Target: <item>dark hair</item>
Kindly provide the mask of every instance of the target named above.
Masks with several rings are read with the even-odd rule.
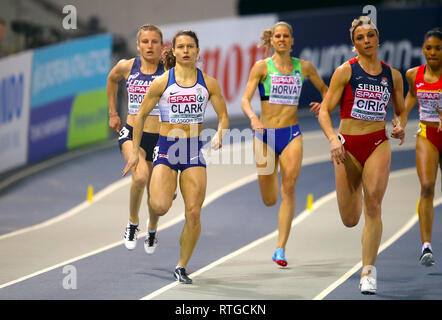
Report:
[[[173,56],[172,48],[175,48],[176,41],[177,37],[185,35],[185,36],[189,36],[193,38],[196,44],[197,48],[199,48],[199,40],[196,33],[194,31],[190,30],[180,30],[174,35],[171,48],[167,50],[163,53],[163,60],[166,70],[170,69],[176,65],[176,59],[174,55]]]
[[[152,24],[143,24],[139,29],[137,33],[137,45],[139,42],[139,37],[142,31],[153,31],[157,32],[160,36],[161,40],[161,44],[163,44],[163,36],[161,30],[156,26]]]
[[[424,43],[428,38],[432,37],[436,37],[440,40],[442,40],[442,29],[438,27],[439,28],[434,28],[430,30],[425,34],[424,39]]]

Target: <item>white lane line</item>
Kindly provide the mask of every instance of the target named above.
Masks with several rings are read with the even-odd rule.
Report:
[[[207,271],[249,250],[269,240],[270,240],[278,235],[278,230],[276,230],[263,237],[258,239],[239,249],[227,255],[204,267],[194,272],[189,275],[194,278]],[[334,191],[317,200],[313,205],[312,210],[305,210],[302,212],[292,221],[291,228],[300,223],[312,213],[323,205],[327,202],[336,197],[336,192]],[[148,300],[152,299],[168,290],[173,288],[179,284],[176,280],[174,282],[159,289],[140,299],[143,300]]]
[[[52,225],[77,214],[89,207],[93,204],[89,201],[85,201],[64,213],[55,217],[38,224],[28,227],[17,230],[6,234],[0,235],[0,240],[1,240],[15,236],[28,232],[37,230]],[[104,189],[97,193],[94,197],[94,201],[98,201],[102,199],[120,188],[130,183],[131,179],[132,178],[128,177],[117,181],[113,183]]]
[[[92,205],[87,201],[84,202],[65,212],[55,217],[35,225],[23,228],[6,234],[0,235],[0,240],[19,235],[28,232],[43,228],[73,216]],[[76,153],[72,154],[63,155],[54,159],[51,159],[43,163],[31,168],[25,172],[15,175],[5,182],[0,184],[0,190],[4,187],[13,182],[44,169],[70,159],[92,152],[91,150],[81,150]],[[124,186],[130,182],[130,176],[114,183],[102,190],[95,196],[95,200],[99,200],[120,188]],[[302,166],[330,160],[330,154],[324,154],[307,158],[302,160]],[[305,134],[304,138],[309,140],[318,139],[323,137],[323,133],[314,131]],[[392,151],[413,149],[416,143],[406,143],[401,146],[392,146]],[[239,146],[244,142],[240,142],[232,144],[231,148],[240,148],[243,146]],[[247,176],[245,184],[256,179],[256,175],[253,180],[252,175],[248,177]],[[248,141],[244,148],[250,147],[252,145],[252,141]],[[222,189],[210,194],[212,195],[220,193]],[[101,146],[93,150],[109,147],[107,146]],[[210,197],[209,195],[205,201],[207,202]],[[239,183],[244,179],[242,179],[237,182]],[[170,224],[173,220],[168,223],[171,225],[175,224]],[[180,220],[176,222],[177,223],[183,219]]]
[[[102,252],[123,244],[125,240],[121,240],[108,245],[107,245],[98,249],[73,258],[30,274],[0,285],[0,289],[17,283],[50,271],[60,267],[88,257]],[[203,208],[223,195],[252,181],[257,178],[256,174],[251,174],[216,191],[207,196],[203,206]],[[71,216],[78,213],[80,210],[85,208],[90,205],[89,202],[86,204],[82,204],[64,214],[63,216],[57,217],[39,225],[34,226],[29,228],[38,229],[66,218],[68,214]],[[184,212],[175,218],[159,226],[158,231],[160,231],[172,226],[184,220],[185,218]],[[101,199],[121,186],[117,185],[130,183],[126,179],[131,179],[129,177],[113,184],[113,188],[109,188],[106,192],[102,191],[100,195],[97,194],[96,198]],[[145,231],[138,236],[143,237],[147,236]],[[21,229],[22,233],[30,230]]]
[[[362,261],[360,261],[349,270],[341,277],[313,298],[313,300],[322,300],[335,289],[349,278],[362,267]],[[378,255],[386,249],[396,241],[413,227],[418,221],[418,214],[414,214],[405,225],[397,232],[381,245],[379,249]],[[402,170],[397,172],[399,173],[392,178],[395,178],[417,172],[415,168]],[[433,202],[434,207],[438,206],[442,204],[442,196]]]
[[[0,190],[4,189],[11,184],[29,176],[38,172],[45,169],[55,166],[59,164],[67,161],[99,150],[108,148],[117,145],[117,139],[113,139],[97,146],[91,146],[75,150],[65,154],[60,155],[45,161],[41,163],[36,164],[26,168],[14,174],[0,182]]]
[[[68,260],[14,280],[0,285],[0,289],[50,271],[60,267],[102,252],[111,249],[124,243],[124,239],[123,240],[107,245],[98,249],[73,258]],[[39,224],[0,236],[0,240],[42,228],[63,220],[81,212],[84,209],[91,205],[89,202],[85,202],[72,209],[54,218]],[[256,172],[224,187],[208,195],[203,205],[203,208],[226,193],[231,191],[257,179]],[[130,182],[130,177],[118,181],[107,188],[97,193],[96,199],[101,199],[124,185]],[[310,157],[303,160],[302,166],[321,162],[329,159],[330,155],[328,153],[322,155]],[[184,212],[174,219],[164,224],[159,226],[158,230],[160,231],[180,222],[184,220]],[[144,237],[146,232],[140,234],[140,237]],[[402,148],[407,147],[409,147],[403,144]],[[321,135],[315,135],[318,139]]]
[[[120,241],[107,245],[98,249],[73,258],[30,274],[0,285],[0,289],[17,283],[39,275],[50,271],[60,267],[91,256],[113,248],[123,244],[125,240],[120,240]],[[91,204],[88,202],[81,204],[69,211],[59,216],[37,225],[4,235],[0,239],[13,236],[44,227],[60,221],[79,213],[83,209],[87,208]],[[203,208],[223,195],[257,179],[257,174],[253,173],[214,192],[207,196],[203,204]],[[130,176],[117,182],[97,194],[96,198],[100,199],[109,194],[119,187],[130,182]],[[175,218],[163,224],[159,225],[158,232],[179,223],[185,219],[184,211]],[[303,165],[324,161],[324,159],[329,157],[329,154],[316,157],[307,158],[303,161]],[[145,237],[147,232],[144,232],[139,234],[140,237]],[[122,185],[118,186],[119,182]]]
[[[4,288],[31,278],[58,268],[88,257],[97,254],[106,250],[111,249],[121,244],[122,242],[123,241],[118,241],[118,242],[111,244],[96,250],[71,259],[35,272],[17,279],[0,285],[0,289]]]
[[[194,278],[207,271],[261,244],[266,241],[270,240],[278,235],[278,230],[276,230],[271,233],[241,248],[190,274],[191,277]],[[336,192],[334,191],[317,200],[313,205],[311,210],[305,210],[298,215],[292,222],[291,228],[300,223],[313,212],[332,199],[336,198]],[[362,262],[359,262],[339,279],[313,299],[318,300],[322,299],[326,295],[347,279],[362,266]],[[401,236],[409,230],[417,221],[417,215],[414,215],[412,219],[393,236],[381,246],[378,254],[397,240]],[[140,299],[142,300],[150,300],[173,288],[179,284],[177,281],[175,281],[157,290]],[[415,168],[408,168],[393,172],[390,176],[390,178],[397,178],[417,172]],[[318,160],[325,156],[316,156]],[[312,162],[311,158],[306,161],[304,162]],[[439,199],[442,204],[442,197]],[[334,283],[337,286],[333,287]]]

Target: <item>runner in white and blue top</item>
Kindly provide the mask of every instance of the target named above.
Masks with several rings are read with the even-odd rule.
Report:
[[[205,196],[207,180],[206,167],[201,152],[201,143],[200,138],[205,111],[209,98],[219,120],[218,129],[211,142],[212,148],[217,149],[221,147],[222,137],[229,124],[225,102],[218,81],[197,69],[196,63],[199,52],[198,38],[194,32],[189,30],[177,32],[172,41],[172,50],[168,52],[165,61],[166,67],[170,70],[154,80],[141,106],[135,122],[133,137],[134,144],[140,143],[143,123],[155,105],[159,104],[161,113],[161,122],[160,135],[154,157],[154,165],[151,182],[149,204],[155,214],[160,215],[166,214],[172,205],[173,195],[177,186],[178,173],[180,170],[180,188],[185,204],[185,215],[186,221],[180,239],[181,248],[178,263],[174,271],[174,278],[180,282],[188,284],[192,283],[185,269],[192,255],[201,231],[200,215]],[[139,159],[139,149],[134,147],[132,154],[123,171],[123,176],[129,171],[137,167]]]
[[[201,70],[197,69],[197,81],[194,86],[188,87],[182,87],[176,83],[175,74],[175,68],[170,69],[167,86],[160,99],[159,106],[161,114],[160,118],[162,122],[166,122],[172,124],[202,124],[206,107],[209,100],[209,93]],[[206,166],[204,158],[201,152],[202,142],[198,137],[194,137],[187,139],[174,138],[174,139],[160,135],[157,145],[154,151],[154,167],[159,164],[164,164],[176,171],[182,171],[193,166]],[[180,154],[179,150],[188,150],[185,156]],[[175,144],[174,152],[169,152],[169,148]],[[182,146],[177,145],[177,143],[182,144]]]

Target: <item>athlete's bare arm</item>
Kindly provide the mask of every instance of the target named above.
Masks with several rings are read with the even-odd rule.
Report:
[[[219,149],[222,145],[222,137],[225,135],[226,131],[229,127],[229,121],[227,111],[226,104],[221,92],[221,89],[218,82],[213,78],[204,74],[205,81],[210,95],[210,99],[219,120],[218,129],[215,135],[212,140],[212,148]]]
[[[109,126],[117,132],[119,131],[121,126],[121,122],[116,108],[116,99],[118,91],[118,82],[126,77],[129,72],[132,65],[134,59],[126,60],[127,59],[122,59],[113,67],[108,76],[107,81],[107,93],[109,108]]]
[[[392,122],[394,128],[391,134],[391,137],[402,140],[399,145],[404,144],[405,134],[404,128],[405,129],[407,122],[407,113],[405,107],[403,91],[403,82],[401,73],[397,69],[391,68],[392,72],[393,82],[393,91],[391,96],[394,108],[395,118]]]
[[[255,92],[259,82],[263,81],[267,75],[267,68],[265,60],[260,60],[255,63],[250,72],[249,78],[246,87],[241,103],[242,109],[244,113],[250,120],[252,129],[255,130],[264,129],[264,127],[256,114],[253,110],[251,105],[251,101]]]
[[[330,86],[322,102],[322,106],[320,110],[318,119],[321,126],[324,132],[329,140],[338,139],[333,127],[331,120],[330,113],[335,109],[339,102],[342,96],[345,87],[350,79],[351,75],[351,68],[350,63],[346,62],[336,69],[330,81]]]
[[[331,145],[331,160],[337,164],[343,163],[345,160],[345,151],[341,142],[340,142],[332,124],[330,113],[335,109],[341,98],[345,87],[351,76],[351,68],[350,63],[346,62],[336,69],[330,81],[330,86],[322,103],[319,113],[318,120],[321,126]]]
[[[417,100],[416,94],[414,88],[415,81],[418,68],[419,67],[417,67],[409,69],[406,73],[406,78],[408,85],[409,90],[405,99],[405,107],[408,117],[408,115],[415,104],[416,104]]]
[[[304,75],[305,78],[309,78],[312,83],[320,93],[323,100],[327,92],[328,88],[321,77],[320,77],[312,63],[308,61],[300,59],[302,71]],[[316,102],[311,102],[310,104],[311,108],[310,110],[313,114],[318,115],[320,107],[320,103]]]

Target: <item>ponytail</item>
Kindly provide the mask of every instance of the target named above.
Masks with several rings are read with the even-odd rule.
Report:
[[[176,38],[183,35],[192,37],[194,40],[197,48],[199,48],[199,40],[197,35],[194,31],[190,30],[179,30],[174,36],[172,42],[171,47],[165,50],[162,54],[162,59],[166,69],[168,70],[176,66],[176,58],[173,54],[172,48],[176,47],[175,46]]]
[[[162,60],[166,70],[168,70],[176,66],[176,57],[173,55],[172,48],[169,48],[162,52]]]
[[[272,31],[270,28],[268,29],[263,30],[262,34],[260,38],[262,42],[258,45],[259,49],[260,47],[264,47],[265,49],[265,57],[269,57],[271,54],[272,47],[271,43]]]
[[[293,37],[293,29],[291,25],[286,22],[282,21],[279,21],[270,28],[263,30],[262,34],[260,38],[261,40],[261,44],[257,46],[260,47],[264,47],[265,49],[265,56],[268,57],[270,56],[272,52],[273,47],[272,49],[271,39],[274,33],[274,30],[279,26],[284,26],[288,28],[292,37]]]

